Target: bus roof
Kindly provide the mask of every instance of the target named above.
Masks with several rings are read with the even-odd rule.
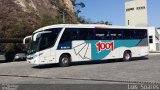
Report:
[[[43,27],[35,31],[34,32],[34,33],[46,30],[46,29],[55,28],[118,28],[131,29],[147,29],[147,27],[134,27],[120,26],[114,26],[102,24],[55,24],[57,25],[52,25]]]

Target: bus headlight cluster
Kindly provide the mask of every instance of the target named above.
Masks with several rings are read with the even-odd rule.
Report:
[[[27,59],[31,60],[37,57],[37,55],[31,55],[27,56]]]

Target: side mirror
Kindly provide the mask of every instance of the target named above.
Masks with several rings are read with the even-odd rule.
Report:
[[[41,36],[41,33],[36,33],[33,37],[33,41],[36,41],[37,38]]]
[[[29,39],[33,38],[31,37],[33,36],[28,36],[23,39],[23,44],[26,44],[26,40]]]
[[[35,34],[34,33],[33,40],[34,41],[36,41],[37,37],[38,38],[43,34],[47,33],[51,33],[53,31],[42,31],[44,32],[39,32]]]

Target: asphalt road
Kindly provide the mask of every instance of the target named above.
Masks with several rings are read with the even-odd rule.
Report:
[[[0,83],[4,83],[25,84],[109,84],[107,83],[112,84],[117,83],[115,84],[130,83],[160,83],[160,54],[158,55],[151,54],[148,58],[141,58],[137,59],[127,62],[111,61],[95,62],[93,63],[89,62],[73,63],[73,65],[69,67],[59,67],[55,64],[42,66],[37,66],[26,63],[26,61],[15,62],[5,63],[0,63]]]

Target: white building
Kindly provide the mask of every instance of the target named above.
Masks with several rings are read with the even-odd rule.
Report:
[[[158,28],[156,29],[159,34],[160,34],[160,28]]]
[[[147,0],[126,0],[125,5],[125,17],[126,21],[125,19],[126,26],[133,27],[146,27],[148,30],[149,45],[150,49],[148,49],[152,52],[160,52],[160,30],[159,30],[154,27],[147,27],[149,26],[148,24],[148,20],[147,5]]]
[[[148,26],[148,20],[147,16],[148,18],[147,13],[147,0],[126,0],[125,5],[125,18],[126,26],[138,26],[143,27],[141,26],[145,27]]]
[[[149,43],[149,48],[150,52],[160,52],[160,33],[159,35],[160,31],[160,30],[158,30],[154,27],[148,27]]]

